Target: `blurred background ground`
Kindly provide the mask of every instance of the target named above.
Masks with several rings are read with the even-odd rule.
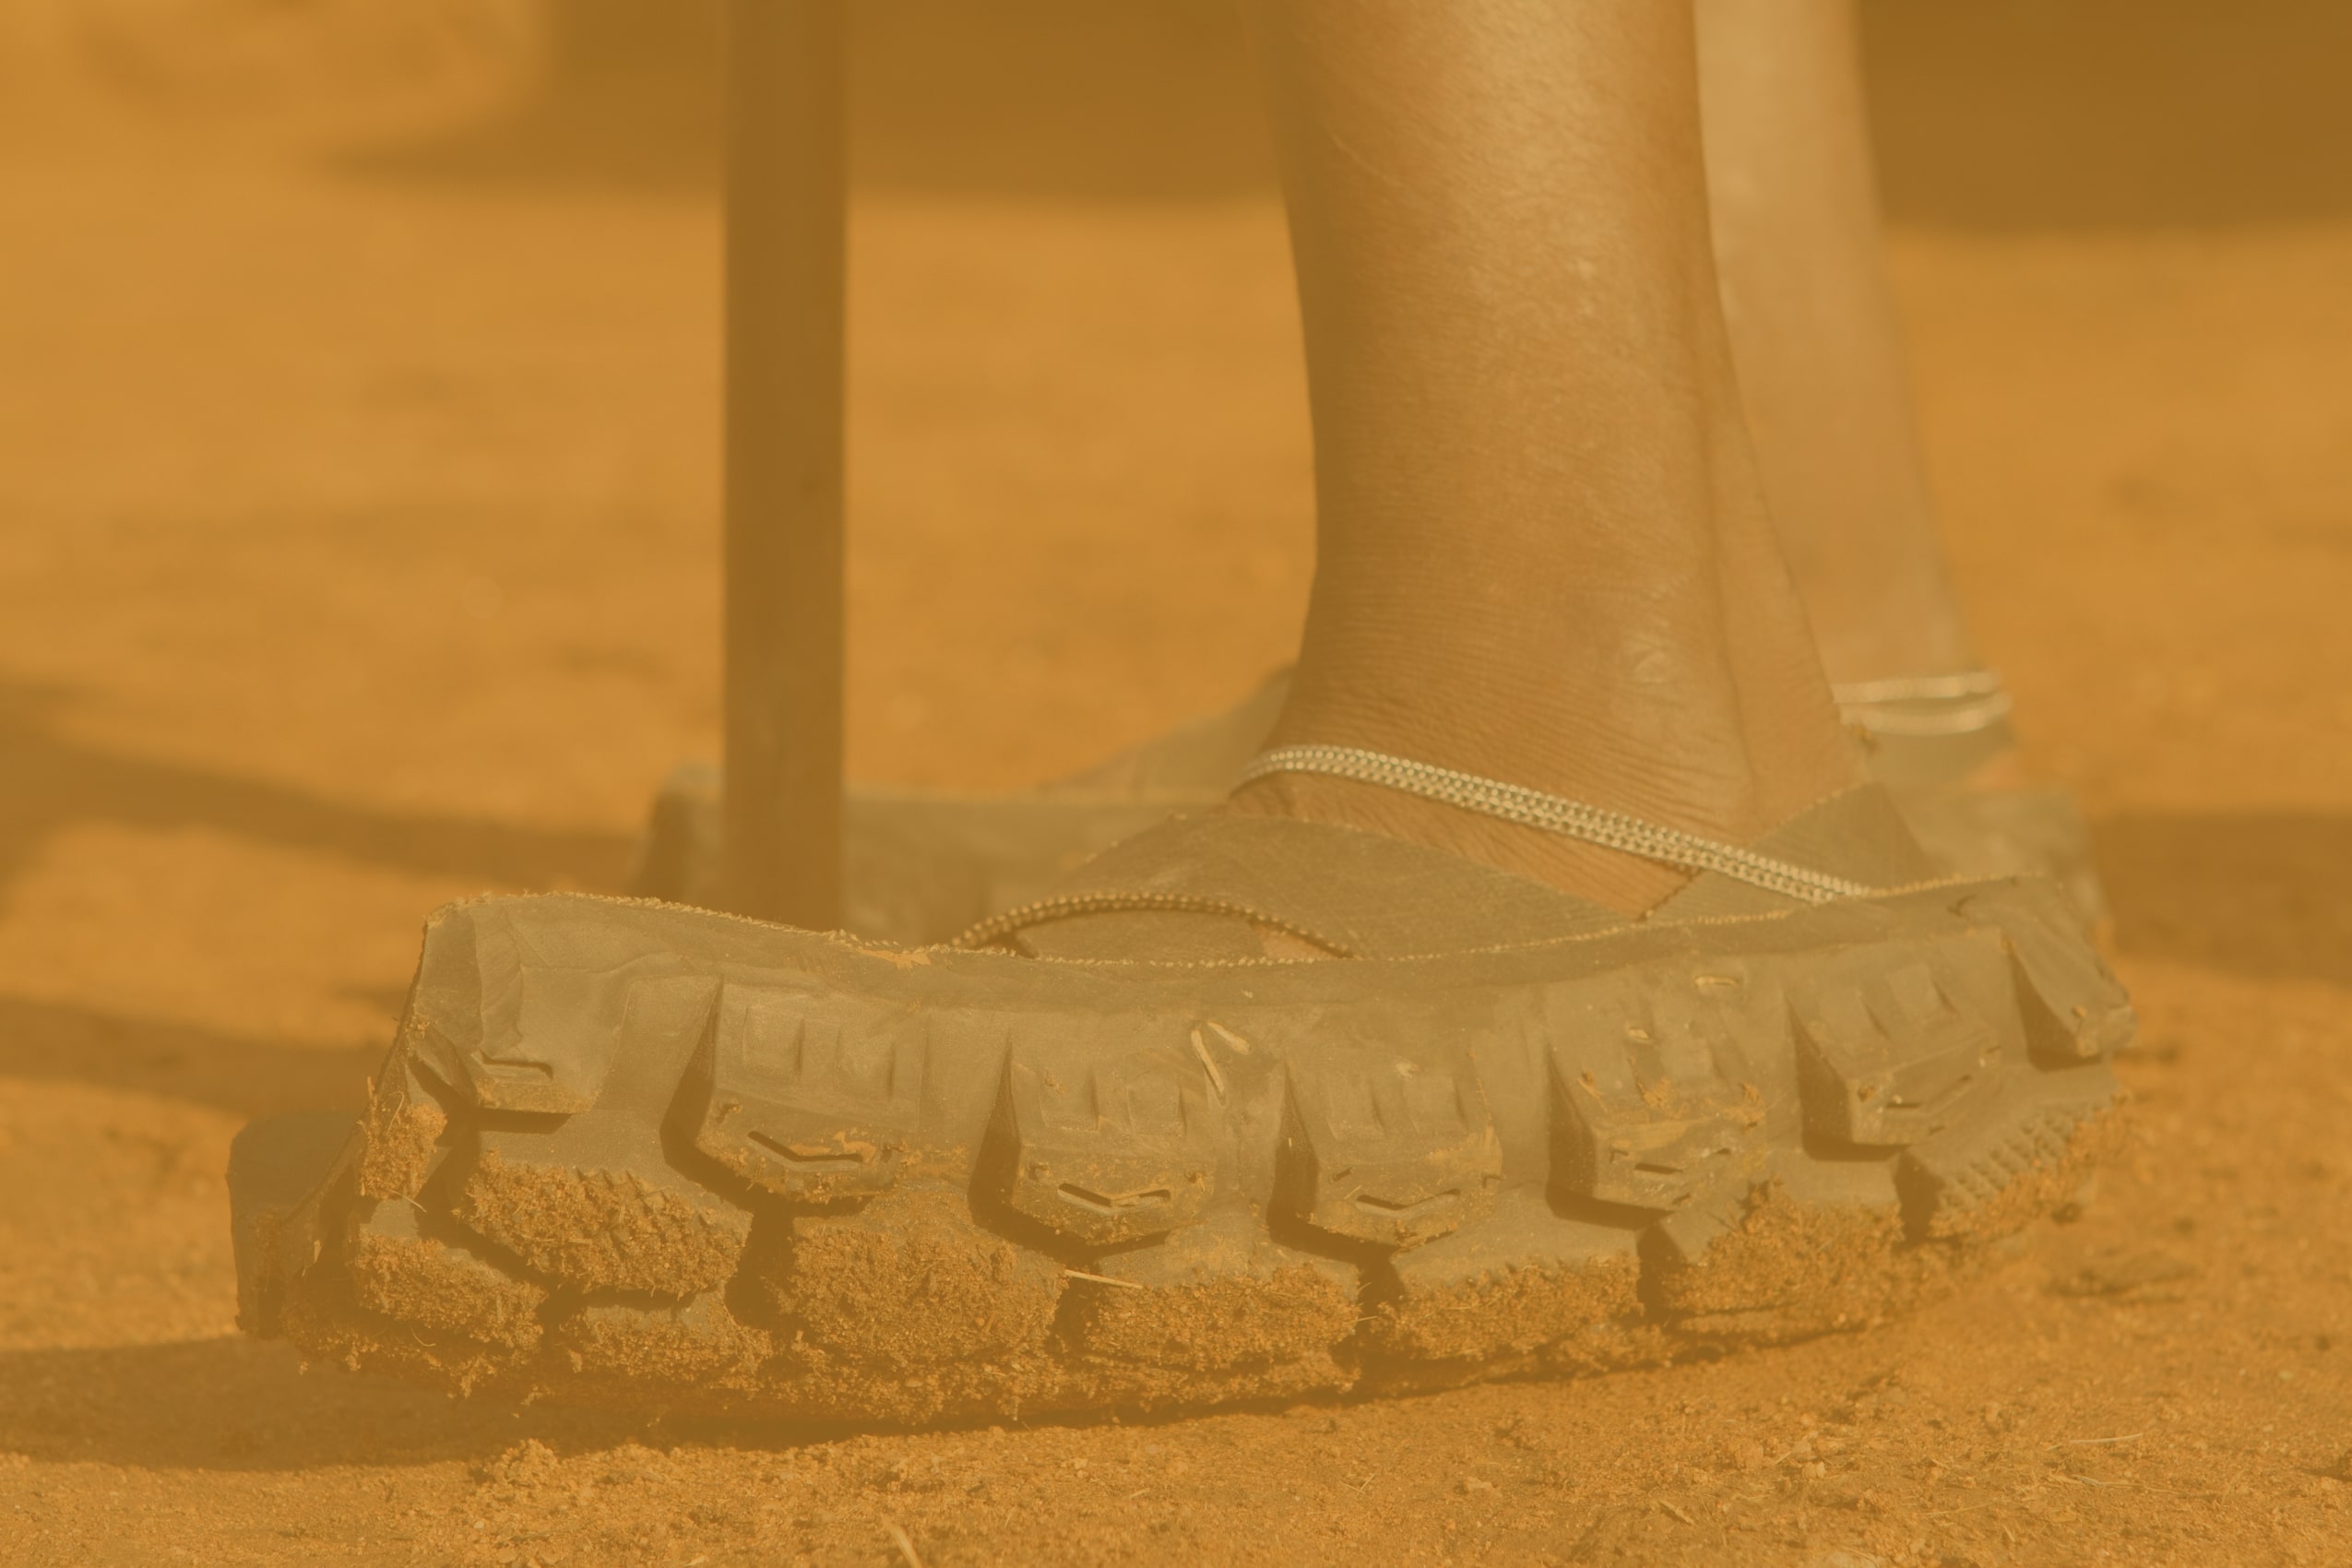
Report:
[[[1158,1424],[870,1437],[593,1419],[417,1396],[236,1339],[220,1170],[235,1126],[263,1110],[355,1102],[434,903],[481,888],[613,887],[654,781],[716,741],[716,13],[692,0],[0,0],[0,1562],[2324,1562],[2340,1559],[2352,1491],[2352,179],[2351,10],[2320,0],[2218,7],[2191,0],[1873,0],[1868,42],[1899,279],[1953,552],[1989,651],[2013,680],[2036,761],[2085,795],[2117,907],[2117,960],[2147,1017],[2136,1150],[2082,1223],[2038,1234],[1991,1279],[1920,1318],[1792,1350],[1603,1380]],[[851,759],[862,777],[993,788],[1051,774],[1239,693],[1289,648],[1312,560],[1304,407],[1280,218],[1236,30],[1221,0],[860,0],[854,94]]]

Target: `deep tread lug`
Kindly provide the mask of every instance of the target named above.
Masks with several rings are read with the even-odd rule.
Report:
[[[1708,988],[1678,980],[1646,987],[1631,976],[1626,980],[1579,989],[1574,1004],[1555,1016],[1551,1069],[1555,1185],[1564,1195],[1639,1208],[1673,1209],[1724,1185],[1757,1165],[1766,1146],[1767,1100],[1736,1040],[1732,1013]]]
[[[1993,1025],[1954,998],[1958,986],[1946,981],[1928,955],[1890,966],[1882,955],[1865,952],[1835,966],[1795,992],[1789,999],[1806,1127],[1816,1136],[1849,1145],[1898,1146],[1920,1142],[1965,1114],[1970,1099],[1992,1087],[2001,1067],[1999,1034]]]
[[[1014,1041],[1003,1092],[1012,1146],[1001,1194],[1010,1208],[1087,1246],[1101,1247],[1161,1235],[1201,1218],[1215,1194],[1214,1091],[1199,1060],[1187,1051],[1178,1023],[1166,1019],[1107,1017],[1050,1047]]]
[[[1926,1238],[1987,1240],[2012,1232],[2038,1215],[2061,1208],[2093,1165],[2112,1153],[2120,1133],[2115,1079],[2103,1063],[2061,1072],[2021,1075],[2006,1085],[1999,1099],[1986,1113],[1906,1151],[1894,1172],[1913,1232]]]
[[[2014,920],[2004,928],[2003,940],[2010,957],[2016,1000],[2029,1050],[2035,1058],[2056,1067],[2108,1059],[2132,1037],[2137,1024],[2127,995],[2090,945],[2046,920]]]
[[[1439,1051],[1373,1049],[1290,1063],[1276,1198],[1297,1220],[1330,1234],[1388,1248],[1424,1243],[1480,1218],[1491,1209],[1503,1173],[1501,1146],[1480,1082],[1467,1056]]]
[[[682,1118],[696,1148],[741,1178],[780,1197],[814,1203],[873,1196],[894,1185],[919,1127],[927,1051],[923,1020],[907,1013],[770,987],[728,985],[720,997],[712,1028],[697,1059],[694,1085],[681,1104]]]

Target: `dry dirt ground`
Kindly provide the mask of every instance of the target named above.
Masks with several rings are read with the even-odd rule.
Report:
[[[231,1134],[258,1111],[356,1102],[434,903],[484,888],[612,887],[654,781],[715,741],[715,213],[697,190],[397,180],[251,152],[166,160],[152,147],[73,160],[21,145],[0,168],[0,1562],[902,1564],[1160,1562],[2333,1563],[2352,1550],[2352,220],[2063,234],[1899,230],[1892,240],[1954,551],[1989,653],[2011,676],[2037,762],[2078,788],[2100,827],[2120,969],[2144,1008],[2133,1150],[2079,1223],[2034,1233],[1991,1277],[1922,1316],[1790,1349],[1611,1377],[1170,1421],[866,1435],[594,1417],[410,1393],[236,1336],[222,1169]],[[1000,787],[1052,772],[1237,693],[1287,650],[1311,562],[1304,413],[1278,209],[1264,193],[1113,204],[899,191],[862,198],[855,221],[852,763],[873,778]]]

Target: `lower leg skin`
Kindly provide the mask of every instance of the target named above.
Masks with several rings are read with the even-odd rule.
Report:
[[[1975,664],[1935,534],[1882,243],[1857,46],[1854,0],[1698,0],[1700,79],[1706,166],[1724,307],[1764,489],[1833,682],[1954,671]]]
[[[1693,16],[1685,0],[1249,0],[1283,164],[1310,368],[1318,497],[1318,566],[1293,694],[1274,742],[1361,746],[1502,778],[1732,842],[1747,842],[1859,777],[1774,535],[1741,412],[1717,296],[1701,153]],[[1686,873],[1364,785],[1286,774],[1238,792],[1233,808],[1331,819],[1442,846],[1633,911],[1665,897]]]

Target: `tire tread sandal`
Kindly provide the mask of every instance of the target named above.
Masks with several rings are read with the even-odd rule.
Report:
[[[1938,888],[1780,917],[1621,932],[1430,959],[1220,966],[1064,966],[998,955],[883,949],[670,906],[564,895],[481,900],[434,916],[410,1007],[362,1119],[256,1123],[232,1159],[242,1323],[321,1357],[460,1388],[588,1402],[891,1424],[1075,1409],[1174,1408],[1608,1368],[1860,1326],[1950,1287],[1999,1236],[2065,1206],[2114,1140],[2116,1088],[2104,1059],[2131,1034],[2124,994],[2086,949],[2072,949],[2057,889],[2031,881]]]

